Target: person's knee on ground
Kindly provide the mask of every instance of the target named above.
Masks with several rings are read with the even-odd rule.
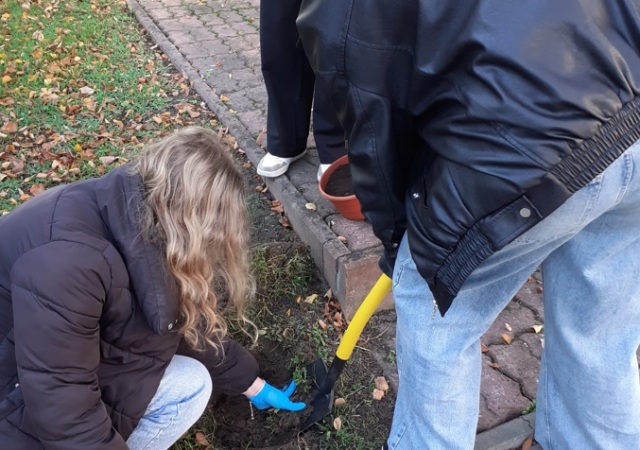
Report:
[[[202,415],[209,401],[212,391],[212,382],[209,372],[203,364],[192,358],[176,354],[168,367],[157,391],[140,422],[127,441],[129,448],[133,450],[152,449],[156,450],[168,448],[181,438],[196,422]]]

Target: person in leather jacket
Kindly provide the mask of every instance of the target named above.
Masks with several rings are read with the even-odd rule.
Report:
[[[203,413],[212,392],[246,395],[258,409],[277,408],[300,411],[305,403],[291,401],[295,383],[279,391],[258,376],[259,366],[250,352],[226,336],[227,326],[224,305],[234,308],[242,324],[245,301],[253,291],[248,262],[248,233],[243,178],[231,157],[212,131],[190,126],[149,145],[135,160],[112,170],[106,175],[49,189],[0,218],[0,445],[3,449],[58,449],[62,450],[170,448]]]
[[[536,438],[544,448],[640,448],[640,390],[635,352],[640,342],[640,257],[640,159],[640,2],[636,0],[543,0],[532,2],[484,1],[478,2],[305,0],[296,23],[314,72],[331,90],[332,101],[347,136],[354,189],[365,216],[385,248],[380,268],[395,279],[399,389],[388,447],[400,449],[472,449],[477,422],[481,367],[480,338],[537,266],[542,266],[544,287],[545,341],[537,402]]]

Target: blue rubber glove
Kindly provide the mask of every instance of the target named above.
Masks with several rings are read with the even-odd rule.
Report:
[[[294,392],[296,388],[296,384],[294,380],[290,384],[281,390],[278,389],[265,382],[261,390],[256,395],[247,397],[257,409],[263,410],[271,408],[281,409],[291,411],[299,411],[305,408],[306,404],[303,402],[292,402],[289,398]]]

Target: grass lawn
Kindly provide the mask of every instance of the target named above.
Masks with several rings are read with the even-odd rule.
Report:
[[[15,206],[52,185],[102,174],[111,167],[125,161],[148,140],[160,137],[175,128],[191,124],[218,127],[215,116],[191,98],[189,83],[178,73],[168,71],[163,56],[140,39],[141,30],[127,10],[123,1],[105,0],[79,1],[26,1],[4,0],[0,5],[0,23],[3,39],[0,43],[0,214],[8,212]]]

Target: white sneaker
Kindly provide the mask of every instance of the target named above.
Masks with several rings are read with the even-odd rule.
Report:
[[[300,158],[306,154],[306,150],[301,153],[293,157],[286,158],[278,157],[268,153],[261,159],[257,167],[257,174],[268,178],[280,176],[286,172],[292,162]]]
[[[332,164],[320,164],[317,173],[317,177],[318,183],[324,173],[329,167]]]

